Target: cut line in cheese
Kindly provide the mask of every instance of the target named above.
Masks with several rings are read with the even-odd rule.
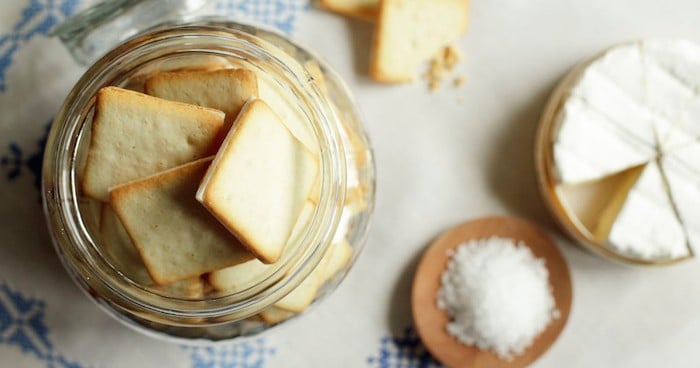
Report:
[[[577,99],[573,99],[566,103],[559,116],[558,138],[553,146],[558,178],[563,183],[578,183],[602,178],[618,172],[626,170],[649,161],[655,157],[656,152],[652,144],[645,143],[629,135],[604,116],[596,111],[589,109],[587,104]]]
[[[700,98],[696,92],[700,86],[700,76],[693,82],[687,71],[690,67],[678,68],[669,60],[684,59],[683,52],[695,56],[700,48],[694,46],[695,52],[689,52],[689,44],[684,41],[651,40],[624,44],[609,50],[588,65],[570,85],[568,96],[556,116],[553,137],[554,150],[553,156],[559,179],[562,183],[579,182],[601,178],[651,160],[655,157],[656,135],[661,138],[661,153],[694,141],[700,134]],[[695,62],[700,66],[700,58],[695,58]]]
[[[659,166],[655,161],[641,168],[636,179],[633,174],[630,179],[618,193],[608,209],[602,214],[600,223],[596,233],[597,238],[620,252],[646,259],[671,259],[683,257],[688,255],[688,243],[683,226],[679,221],[672,199],[667,190],[664,177]]]
[[[551,120],[551,170],[557,189],[554,193],[561,197],[567,211],[578,219],[574,223],[587,229],[592,241],[630,259],[657,260],[670,260],[688,257],[700,244],[700,215],[700,157],[700,47],[687,41],[645,40],[616,46],[597,57],[581,69],[574,70],[567,79],[566,89]],[[575,196],[585,197],[594,203],[576,203]]]
[[[599,218],[594,229],[594,235],[597,241],[601,243],[606,242],[615,223],[629,197],[633,194],[632,191],[642,175],[646,171],[647,165],[636,167],[628,170],[624,173],[620,182],[611,194],[608,204],[599,214]]]
[[[694,253],[700,252],[700,142],[682,147],[665,155],[660,160],[664,174],[668,182],[668,186],[670,191],[670,195],[673,199],[679,218],[685,229],[689,244]]]

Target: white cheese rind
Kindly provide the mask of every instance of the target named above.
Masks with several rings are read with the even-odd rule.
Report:
[[[645,51],[650,63],[663,71],[668,78],[675,80],[676,84],[682,86],[686,90],[682,95],[678,94],[675,96],[677,105],[682,103],[682,112],[672,120],[674,129],[669,133],[677,137],[665,137],[664,151],[670,151],[700,138],[700,47],[693,42],[682,40],[678,40],[671,42],[660,40],[650,40],[643,43]]]
[[[636,99],[643,98],[643,64],[638,48],[633,44],[609,50],[583,70],[577,80],[572,83],[568,98],[557,114],[553,134],[554,148],[553,157],[559,181],[563,183],[575,183],[602,178],[646,162],[653,158],[654,135],[649,112],[637,103]],[[632,95],[637,90],[637,96]]]
[[[641,43],[648,58],[665,70],[671,75],[694,91],[700,89],[700,47],[693,42],[685,40],[676,40],[650,39]]]
[[[621,253],[644,259],[673,259],[686,256],[688,252],[685,231],[678,220],[659,167],[656,163],[650,163],[644,169],[641,175],[628,194],[614,222],[607,239],[606,245]]]
[[[569,96],[557,114],[552,138],[554,145],[553,158],[559,181],[563,183],[573,183],[599,179],[650,160],[655,156],[649,154],[649,149],[658,146],[659,151],[666,152],[700,139],[700,47],[687,41],[647,40],[623,45],[612,48],[590,63],[569,88]],[[602,161],[603,151],[611,154]],[[616,137],[603,137],[606,133]]]
[[[559,132],[558,137],[554,144],[554,155],[559,180],[564,183],[576,183],[601,178],[647,162],[655,157],[655,151],[652,145],[648,144],[638,137],[631,136],[625,129],[590,107],[587,103],[577,98],[572,98],[564,106],[560,112],[558,119]]]
[[[700,142],[676,149],[669,153],[662,158],[663,171],[667,178],[670,192],[677,209],[680,220],[683,224],[686,230],[690,245],[696,254],[700,251]]]

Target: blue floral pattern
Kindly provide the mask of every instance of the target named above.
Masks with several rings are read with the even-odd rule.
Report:
[[[423,345],[420,338],[412,327],[406,327],[401,336],[388,336],[381,339],[381,344],[379,352],[376,356],[372,356],[368,358],[369,365],[373,367],[384,368],[428,368],[443,367],[430,354]]]
[[[11,181],[17,178],[26,171],[29,171],[33,176],[35,188],[38,190],[41,185],[41,174],[44,151],[51,123],[51,121],[45,125],[43,135],[38,139],[32,151],[25,158],[25,150],[16,143],[10,143],[8,146],[8,152],[0,157],[0,167],[4,168],[6,172],[6,178]]]
[[[292,33],[295,28],[295,23],[299,14],[304,10],[309,8],[309,0],[218,0],[216,4],[217,11],[236,17],[240,17],[246,20],[250,20],[271,26],[288,33]]]
[[[80,368],[79,364],[70,361],[60,354],[54,351],[54,347],[49,338],[49,331],[44,320],[46,306],[44,302],[33,298],[29,298],[14,290],[5,284],[0,284],[0,343],[20,348],[23,352],[33,355],[46,363],[47,367]]]
[[[56,25],[59,21],[72,14],[77,6],[78,0],[30,0],[29,4],[23,9],[21,19],[15,24],[11,33],[0,36],[0,92],[6,91],[6,77],[8,69],[12,65],[14,56],[23,44],[32,38],[37,35],[46,35],[52,27]]]
[[[261,368],[265,366],[266,359],[276,352],[273,348],[267,347],[265,339],[261,338],[256,340],[241,343],[229,346],[211,347],[183,347],[190,352],[193,368]]]

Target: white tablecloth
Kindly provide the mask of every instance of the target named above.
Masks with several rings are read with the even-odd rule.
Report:
[[[577,62],[611,44],[645,36],[685,37],[699,42],[700,3],[696,0],[473,0],[468,35],[459,42],[466,57],[457,70],[467,81],[461,88],[447,86],[435,93],[428,93],[425,83],[397,86],[376,85],[367,78],[368,55],[373,26],[320,11],[303,0],[213,0],[208,11],[261,21],[292,33],[330,62],[353,90],[364,116],[375,150],[378,173],[377,207],[367,247],[347,279],[332,296],[304,317],[256,337],[221,346],[187,347],[155,340],[132,331],[105,315],[72,284],[56,257],[45,228],[38,187],[41,148],[49,124],[64,96],[84,69],[74,63],[58,41],[47,37],[47,29],[92,1],[86,0],[10,0],[0,2],[0,297],[0,367],[434,367],[411,328],[409,297],[414,268],[423,249],[440,231],[465,220],[492,214],[512,214],[539,223],[556,238],[571,266],[574,289],[573,310],[561,338],[533,365],[541,367],[700,367],[700,266],[696,260],[668,268],[634,269],[615,265],[586,253],[560,234],[538,195],[533,164],[533,140],[542,106],[557,81]]]

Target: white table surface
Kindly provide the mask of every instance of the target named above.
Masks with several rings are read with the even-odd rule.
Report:
[[[296,20],[296,37],[328,60],[352,90],[363,113],[374,148],[378,174],[377,205],[368,244],[351,273],[335,293],[305,317],[255,338],[212,349],[229,352],[245,345],[257,349],[250,362],[222,357],[217,367],[399,367],[398,363],[381,361],[381,351],[397,351],[388,336],[400,340],[411,325],[409,298],[412,278],[420,252],[441,231],[466,220],[493,214],[516,215],[541,225],[557,240],[571,267],[574,295],[572,310],[567,326],[552,348],[535,363],[534,367],[700,367],[700,289],[700,264],[693,260],[673,267],[649,269],[623,267],[598,258],[578,248],[558,230],[538,193],[533,161],[533,143],[541,111],[555,84],[574,64],[612,44],[642,37],[683,37],[700,42],[700,2],[696,0],[531,0],[473,0],[468,34],[458,42],[465,56],[457,71],[466,78],[462,87],[446,86],[431,94],[423,81],[403,86],[378,85],[367,77],[368,55],[373,26],[313,9],[303,10]],[[8,294],[37,301],[49,330],[50,344],[36,354],[10,342],[0,317],[0,367],[42,367],[61,357],[80,366],[111,367],[156,366],[203,367],[202,359],[215,361],[212,351],[181,347],[142,336],[113,321],[88,301],[68,279],[49,243],[31,174],[24,167],[18,178],[0,181],[0,240],[0,308],[9,305]],[[9,145],[14,142],[29,154],[82,68],[72,64],[58,42],[40,35],[22,44],[6,74],[4,90],[0,90],[0,156],[11,157]],[[30,0],[0,2],[0,35],[11,33],[10,10],[26,8]],[[433,366],[408,359],[407,367]],[[3,165],[0,174],[9,174],[8,165]]]

